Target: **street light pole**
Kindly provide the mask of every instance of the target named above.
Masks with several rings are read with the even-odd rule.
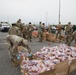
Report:
[[[46,12],[46,27],[47,25],[47,13],[49,12]]]
[[[59,0],[59,21],[58,21],[60,24],[60,15],[61,17],[60,13],[61,5],[61,1]]]

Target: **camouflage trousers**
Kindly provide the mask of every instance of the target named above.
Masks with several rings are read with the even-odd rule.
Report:
[[[66,36],[66,42],[67,46],[68,44],[72,38],[72,35],[68,34]]]
[[[10,59],[16,59],[18,54],[18,52],[17,48],[9,47],[8,51],[9,53]]]
[[[28,41],[32,42],[32,32],[29,32],[28,37]]]
[[[61,41],[61,31],[57,31],[56,36],[57,39],[58,37]]]
[[[74,36],[72,36],[67,38],[70,38],[68,42],[67,43],[68,46],[70,46],[70,45],[74,39],[75,41],[75,45],[76,43],[76,37]]]
[[[38,33],[39,41],[42,42],[43,38],[43,33],[41,32]]]

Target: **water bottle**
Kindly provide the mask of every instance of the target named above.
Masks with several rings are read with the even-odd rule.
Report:
[[[32,54],[28,54],[29,61],[30,60],[34,59],[33,58],[33,55]]]

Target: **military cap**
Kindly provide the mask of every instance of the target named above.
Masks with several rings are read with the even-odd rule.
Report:
[[[71,22],[68,22],[68,24],[71,24]]]
[[[28,23],[31,24],[31,22]]]
[[[12,26],[16,26],[16,23],[12,23]]]

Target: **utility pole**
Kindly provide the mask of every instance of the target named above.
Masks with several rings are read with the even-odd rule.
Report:
[[[60,13],[61,5],[61,1],[59,0],[59,19],[58,23],[60,23],[60,15],[61,17]]]

